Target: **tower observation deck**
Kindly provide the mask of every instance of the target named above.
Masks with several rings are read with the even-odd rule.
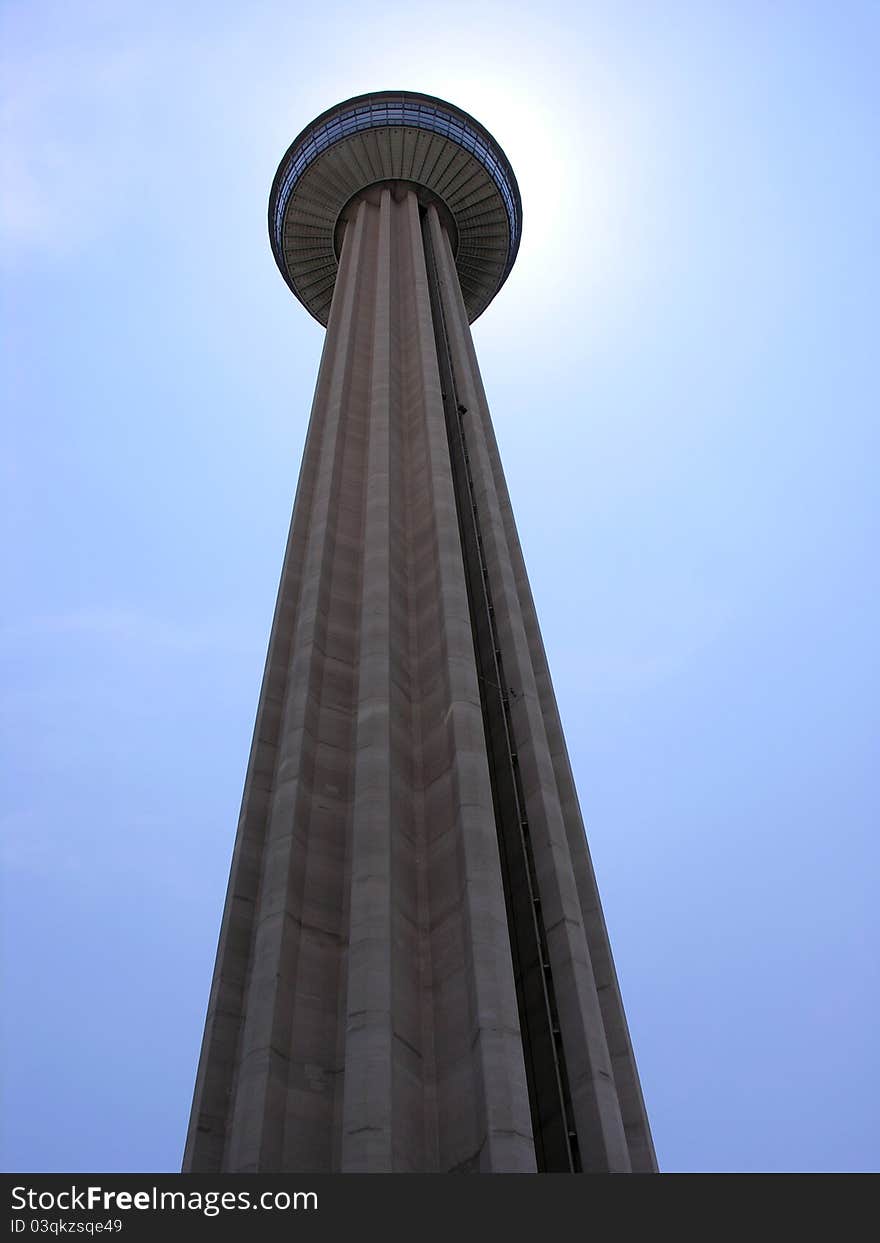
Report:
[[[412,93],[381,92],[355,98],[326,111],[297,137],[280,164],[272,189],[269,206],[269,230],[273,253],[284,278],[298,298],[319,321],[326,326],[336,279],[344,224],[357,197],[386,185],[410,186],[422,206],[433,202],[448,231],[469,323],[481,314],[510,273],[519,247],[522,219],[520,193],[508,160],[490,135],[470,115],[440,100]]]
[[[280,271],[298,300],[327,328],[269,644],[230,875],[184,1159],[189,1172],[411,1172],[648,1171],[656,1168],[653,1146],[550,676],[469,327],[501,288],[516,258],[523,223],[520,195],[510,163],[491,135],[466,112],[425,94],[387,91],[356,97],[323,113],[296,138],[279,166],[269,200],[269,240]]]

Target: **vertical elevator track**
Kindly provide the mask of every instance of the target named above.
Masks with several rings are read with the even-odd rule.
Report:
[[[467,443],[465,417],[468,412],[459,399],[435,257],[427,219],[423,216],[422,227],[431,307],[475,653],[490,774],[537,1165],[539,1172],[578,1172],[582,1169],[539,894],[529,825],[522,788],[516,742],[511,720],[509,687],[505,677]]]

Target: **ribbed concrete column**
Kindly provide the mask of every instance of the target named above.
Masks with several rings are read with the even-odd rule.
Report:
[[[417,511],[422,529],[415,536],[423,551],[418,608],[424,627],[420,691],[428,863],[432,912],[433,1013],[437,1058],[440,1164],[444,1169],[532,1171],[535,1163],[490,781],[460,536],[417,204],[411,197],[410,210],[418,358],[425,437],[424,489]]]
[[[229,1168],[243,1171],[284,1168],[285,1129],[297,1131],[308,1116],[307,1138],[302,1147],[312,1165],[329,1148],[334,1067],[327,1057],[336,1009],[328,1003],[335,990],[340,944],[338,867],[345,847],[345,823],[351,799],[349,771],[333,754],[334,743],[347,744],[351,726],[347,711],[355,658],[351,633],[333,628],[333,617],[354,604],[352,585],[340,571],[344,563],[339,545],[360,517],[341,502],[362,475],[362,456],[354,431],[364,412],[353,399],[367,346],[357,309],[360,286],[369,275],[370,261],[361,221],[352,239],[351,282],[340,305],[339,321],[328,330],[328,346],[334,353],[331,384],[325,408],[316,412],[322,423],[322,453],[312,505],[301,517],[308,530],[284,692],[251,959],[251,968],[225,1161]]]
[[[390,427],[393,410],[399,418],[399,401],[392,366],[392,286],[396,268],[392,254],[392,192],[383,189],[378,209],[364,203],[359,210],[370,217],[369,245],[377,252],[373,307],[363,306],[363,315],[371,320],[372,354],[369,386],[360,614],[351,863],[351,890],[343,1111],[342,1170],[358,1172],[393,1170],[392,1127],[393,994],[392,979],[392,909],[395,897],[392,858],[393,807],[392,792],[398,758],[392,751],[392,689]]]
[[[436,212],[430,210],[429,221],[458,402],[467,409],[462,419],[501,656],[506,672],[516,756],[526,808],[564,1054],[581,1162],[585,1171],[654,1169],[655,1161],[619,993],[554,696],[449,241]]]
[[[281,1144],[286,1117],[290,1014],[302,923],[302,896],[312,819],[310,812],[316,712],[320,697],[323,663],[320,641],[333,553],[333,514],[339,496],[343,418],[351,384],[362,235],[361,225],[352,230],[341,270],[345,274],[328,328],[270,640],[233,858],[183,1166],[193,1171],[281,1169]],[[321,1154],[327,1139],[308,1147]]]

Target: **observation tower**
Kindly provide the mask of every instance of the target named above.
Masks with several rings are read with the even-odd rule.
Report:
[[[190,1172],[624,1172],[656,1169],[651,1137],[550,676],[469,327],[504,284],[516,257],[523,222],[520,195],[510,163],[489,132],[460,108],[417,92],[382,91],[348,100],[322,114],[298,136],[280,163],[269,201],[270,246],[285,282],[326,332],[258,707],[184,1158]]]

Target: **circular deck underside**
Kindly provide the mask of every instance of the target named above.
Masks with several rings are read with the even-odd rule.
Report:
[[[469,321],[477,319],[504,282],[516,258],[521,232],[521,203],[515,176],[501,148],[478,122],[456,107],[428,96],[407,92],[380,92],[351,99],[322,114],[294,141],[278,168],[269,202],[269,229],[273,253],[284,278],[297,297],[323,325],[327,323],[339,263],[334,242],[340,217],[356,194],[374,184],[399,179],[423,188],[427,199],[440,199],[452,217],[456,265]]]

